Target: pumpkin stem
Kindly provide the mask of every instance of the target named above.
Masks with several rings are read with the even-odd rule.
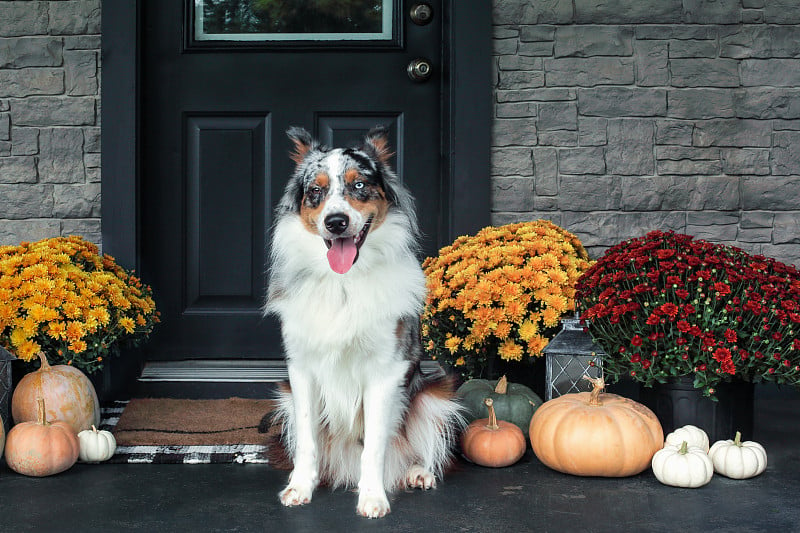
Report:
[[[495,393],[500,394],[507,394],[508,383],[507,378],[504,374],[498,381],[494,390]]]
[[[735,435],[735,438],[733,444],[739,447],[743,446],[742,445],[741,440],[741,432],[739,431],[737,431]]]
[[[679,453],[682,455],[685,455],[688,451],[688,443],[687,441],[683,441],[678,452]]]
[[[45,402],[44,398],[39,397],[41,398],[37,398],[37,408],[38,406],[37,412],[38,416],[37,419],[37,423],[44,426],[49,425],[46,419],[46,413]]]
[[[40,370],[43,371],[49,371],[51,367],[50,366],[48,361],[43,351],[39,351],[38,356],[40,360],[41,365]]]
[[[98,430],[94,424],[93,425],[92,423],[91,428],[93,432],[94,433],[98,433]]]
[[[487,407],[489,416],[488,421],[487,428],[494,431],[499,429],[497,422],[496,414],[493,405],[493,400],[490,398],[485,398],[484,403]]]
[[[605,387],[605,383],[603,377],[593,378],[587,375],[586,375],[582,378],[589,381],[592,383],[593,389],[590,394],[589,405],[595,406],[599,406],[603,405],[600,399],[600,394]]]

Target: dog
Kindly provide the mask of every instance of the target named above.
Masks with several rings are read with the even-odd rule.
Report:
[[[390,152],[386,130],[379,126],[367,133],[360,147],[334,149],[320,145],[305,129],[293,127],[287,133],[294,146],[291,156],[297,166],[277,207],[270,251],[269,286],[265,311],[279,317],[290,382],[279,392],[274,421],[282,426],[280,440],[270,448],[275,455],[285,454],[293,467],[287,485],[278,496],[285,507],[308,504],[317,485],[358,488],[357,514],[371,518],[382,517],[391,511],[387,493],[405,487],[432,489],[451,460],[456,437],[464,423],[459,405],[454,398],[454,381],[443,372],[424,376],[421,371],[420,317],[426,292],[425,277],[419,262],[419,234],[413,198],[389,167]]]

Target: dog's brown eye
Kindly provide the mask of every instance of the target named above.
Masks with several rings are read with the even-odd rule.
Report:
[[[317,186],[314,186],[310,188],[310,193],[314,194],[315,195],[320,194],[322,191],[321,187]]]

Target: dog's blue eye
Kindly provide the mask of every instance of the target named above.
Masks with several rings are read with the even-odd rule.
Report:
[[[363,189],[365,185],[364,182],[359,181],[354,183],[354,188],[358,190],[359,189]]]

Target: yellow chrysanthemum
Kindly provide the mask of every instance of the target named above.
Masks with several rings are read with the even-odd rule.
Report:
[[[135,329],[135,324],[133,320],[127,317],[119,319],[119,325],[128,333],[133,333]]]
[[[501,359],[507,361],[521,361],[523,352],[523,348],[512,340],[508,339],[498,348],[498,353]]]
[[[449,350],[452,355],[457,352],[461,344],[462,340],[460,337],[454,336],[445,341],[445,347]]]

